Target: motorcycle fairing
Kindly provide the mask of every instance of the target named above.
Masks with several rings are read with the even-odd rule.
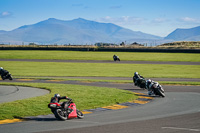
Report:
[[[68,119],[76,118],[77,116],[76,106],[75,103],[71,103],[69,106],[70,109],[72,109],[72,112],[68,115]]]

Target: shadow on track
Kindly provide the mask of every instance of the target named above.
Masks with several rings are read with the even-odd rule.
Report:
[[[54,116],[50,114],[51,115],[45,115],[41,116],[43,115],[39,116],[32,116],[23,118],[23,117],[14,116],[14,118],[19,119],[21,119],[27,121],[60,121],[54,117]]]

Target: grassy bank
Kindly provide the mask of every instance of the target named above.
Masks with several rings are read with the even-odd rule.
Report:
[[[112,56],[115,54],[119,56],[121,60],[128,61],[176,61],[195,62],[200,62],[200,54],[198,53],[193,54],[191,53],[157,53],[149,52],[151,53],[145,52],[95,52],[89,51],[91,52],[75,51],[42,51],[36,50],[32,51],[28,50],[0,50],[0,59],[51,59],[74,60],[112,60]]]
[[[13,85],[24,86],[28,86],[46,89],[50,90],[51,93],[46,95],[27,99],[14,101],[15,102],[4,103],[0,104],[0,110],[1,114],[0,116],[0,120],[5,119],[11,119],[15,117],[35,116],[39,115],[43,115],[50,114],[51,112],[49,108],[47,106],[49,102],[51,97],[56,93],[60,93],[61,95],[65,95],[73,99],[77,106],[77,108],[81,110],[86,109],[91,109],[99,107],[101,107],[118,103],[121,103],[136,99],[138,97],[129,91],[121,90],[113,88],[97,87],[86,86],[74,85],[61,84],[45,83],[5,83],[1,82],[0,85]]]
[[[150,77],[155,78],[153,77],[184,78],[200,78],[200,66],[196,65],[164,65],[150,64],[146,65],[142,64],[123,64],[101,63],[69,63],[61,62],[57,63],[53,62],[26,62],[10,61],[12,62],[6,61],[0,61],[0,64],[3,64],[3,67],[9,70],[13,75],[14,76],[76,76],[90,76],[111,77],[132,77],[135,71],[139,72],[141,75],[145,75],[145,77]]]

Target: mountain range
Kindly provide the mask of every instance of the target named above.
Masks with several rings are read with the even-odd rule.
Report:
[[[141,43],[146,43],[151,42],[157,40],[172,40],[187,39],[191,39],[200,40],[200,27],[185,30],[183,29],[178,29],[173,32],[163,39],[162,37],[144,33],[139,31],[134,31],[119,26],[111,23],[101,23],[80,18],[66,21],[53,18],[48,19],[31,25],[25,25],[11,31],[6,31],[0,30],[0,44],[3,43],[19,44],[32,42],[42,44],[84,44],[92,44],[100,42],[109,43],[120,43],[125,41],[128,43],[138,42]]]
[[[196,27],[188,29],[177,29],[171,33],[166,37],[163,39],[167,39],[165,40],[170,39],[176,41],[200,41],[200,26],[199,26],[197,27]]]

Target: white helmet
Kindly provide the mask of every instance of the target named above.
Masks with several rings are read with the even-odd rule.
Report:
[[[0,70],[4,68],[2,67],[0,67]]]
[[[152,86],[155,88],[159,87],[158,86],[158,83],[157,82]]]
[[[152,80],[150,79],[148,79],[147,82],[152,82]]]
[[[56,98],[60,97],[60,94],[55,94],[54,97],[58,97]]]
[[[138,72],[135,72],[134,75],[138,75]]]
[[[149,80],[146,80],[146,86],[149,86],[151,84],[152,80],[151,79],[147,79]]]

